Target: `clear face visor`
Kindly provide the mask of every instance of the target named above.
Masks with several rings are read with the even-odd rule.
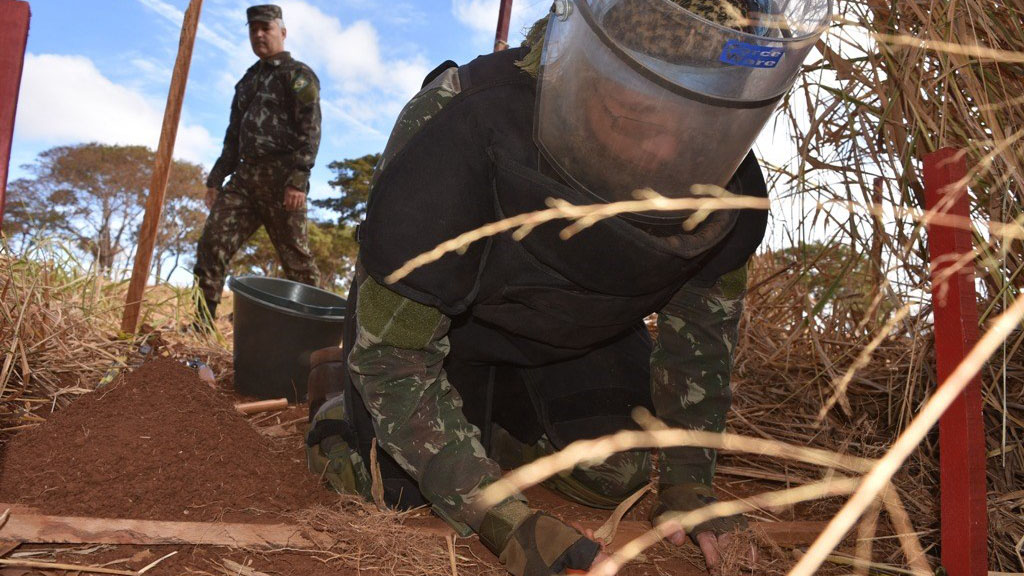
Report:
[[[672,199],[695,196],[694,184],[726,185],[780,99],[791,86],[803,60],[829,19],[829,0],[808,0],[799,19],[778,4],[764,5],[741,16],[726,12],[736,29],[704,19],[668,0],[577,0],[565,10],[550,17],[543,55],[535,120],[535,140],[549,163],[573,186],[603,201],[631,200],[647,188]],[[686,213],[653,212],[642,217],[651,220],[677,219]]]

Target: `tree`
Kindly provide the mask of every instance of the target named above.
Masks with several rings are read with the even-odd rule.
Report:
[[[335,174],[335,178],[328,184],[340,193],[339,197],[312,201],[313,205],[335,211],[339,214],[337,224],[342,225],[354,226],[360,222],[365,214],[367,201],[371,187],[374,168],[382,155],[378,153],[366,155],[362,157],[331,162],[328,166]]]
[[[160,278],[165,262],[170,264],[166,278],[167,280],[178,266],[182,255],[190,256],[194,252],[208,212],[203,201],[205,190],[205,174],[200,166],[184,162],[175,162],[175,166],[170,173],[166,195],[154,249],[155,277]],[[137,232],[132,236],[137,240]]]
[[[100,274],[112,275],[117,258],[127,258],[132,254],[144,209],[154,163],[154,151],[142,146],[127,146],[87,143],[52,148],[39,154],[34,164],[24,167],[34,173],[34,178],[20,179],[11,184],[10,200],[17,208],[4,219],[4,229],[25,238],[35,234],[67,239],[75,248],[90,256]],[[165,203],[167,207],[157,241],[155,254],[158,262],[175,251],[180,252],[201,217],[204,189],[202,167],[176,160],[171,169]]]

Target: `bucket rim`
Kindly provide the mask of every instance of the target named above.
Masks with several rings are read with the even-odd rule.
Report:
[[[344,320],[347,306],[319,306],[297,302],[270,293],[245,283],[244,281],[250,279],[256,279],[276,281],[284,281],[280,279],[253,275],[246,275],[238,277],[232,276],[228,278],[228,286],[230,290],[248,297],[261,304],[280,309],[285,312],[310,316],[318,319],[333,320]],[[312,286],[303,285],[304,288],[314,290],[328,294],[344,301],[340,296]]]

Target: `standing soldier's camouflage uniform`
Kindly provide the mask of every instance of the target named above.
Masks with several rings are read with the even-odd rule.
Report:
[[[219,302],[229,262],[245,241],[263,225],[277,252],[281,266],[289,279],[315,286],[319,281],[319,273],[308,246],[306,209],[289,210],[284,206],[285,188],[293,188],[305,194],[309,189],[309,176],[317,154],[321,133],[321,119],[318,78],[307,65],[292,58],[288,52],[280,52],[253,64],[236,85],[222,152],[206,180],[207,187],[220,190],[199,240],[194,274],[212,313]],[[281,10],[276,5],[249,7],[247,14],[250,23],[281,19]]]
[[[455,349],[448,337],[461,320],[385,287],[360,267],[357,271],[356,332],[347,364],[353,385],[370,412],[377,444],[413,477],[436,511],[458,527],[470,526],[514,574],[540,574],[554,565],[550,559],[571,548],[567,533],[531,511],[521,497],[509,499],[487,511],[473,506],[482,489],[501,477],[501,466],[514,466],[553,452],[558,446],[546,435],[527,445],[495,424],[488,453],[481,442],[481,430],[469,421],[449,362]],[[722,433],[731,401],[730,376],[746,285],[746,264],[694,275],[657,313],[659,337],[649,355],[649,365],[628,367],[650,373],[650,399],[658,417],[671,427]],[[370,478],[362,458],[348,437],[316,432],[349,417],[353,400],[340,393],[329,398],[312,419],[307,452],[310,469],[338,490],[368,495]],[[651,480],[651,460],[648,451],[630,451],[555,476],[546,483],[569,498],[595,507],[610,508]],[[715,450],[696,448],[663,449],[660,459],[660,503],[655,512],[696,509],[713,500],[711,485],[716,459]],[[425,139],[414,140],[461,92],[459,69],[450,68],[435,76],[402,110],[374,176],[375,185],[392,165],[398,165],[407,147],[426,146]],[[712,520],[693,529],[721,532],[746,525],[741,516]],[[535,76],[536,55],[531,52],[518,65]],[[539,550],[542,564],[531,554],[530,547]]]

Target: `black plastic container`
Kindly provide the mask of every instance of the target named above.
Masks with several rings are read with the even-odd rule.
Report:
[[[322,348],[339,345],[342,341],[346,304],[346,299],[329,292],[289,280],[252,276],[230,277],[229,286],[234,293],[234,386],[239,393],[260,398],[287,398],[292,403],[306,401],[311,353]]]

